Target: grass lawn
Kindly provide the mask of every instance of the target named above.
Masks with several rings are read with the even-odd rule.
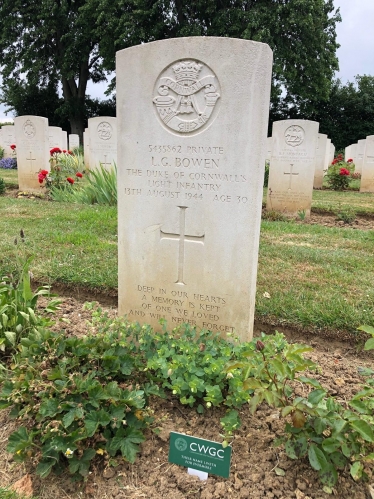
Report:
[[[6,187],[9,188],[17,188],[18,186],[18,174],[17,170],[0,169],[0,178],[3,178],[5,182]]]
[[[256,318],[281,324],[318,329],[353,331],[361,324],[374,324],[374,267],[373,263],[374,231],[365,231],[343,227],[337,228],[288,222],[276,222],[263,220],[262,224],[260,246],[256,308]],[[48,202],[37,199],[20,199],[0,197],[0,274],[7,273],[14,269],[16,252],[35,256],[31,269],[36,281],[44,283],[60,282],[70,285],[102,290],[117,289],[117,212],[115,207],[94,206]],[[374,194],[361,194],[355,191],[339,192],[323,190],[314,192],[312,205],[332,211],[346,207],[369,215],[374,213]],[[26,242],[15,245],[14,240],[22,228],[26,235]],[[17,171],[5,171],[7,182],[14,181]]]

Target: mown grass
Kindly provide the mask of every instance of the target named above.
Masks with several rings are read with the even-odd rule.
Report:
[[[374,310],[374,268],[373,261],[374,231],[365,231],[343,227],[337,228],[289,222],[275,222],[263,220],[261,233],[256,308],[256,318],[293,326],[303,326],[311,330],[326,329],[353,331],[361,324],[373,324]],[[0,201],[0,270],[0,274],[10,272],[14,267],[14,251],[25,251],[36,256],[30,268],[36,281],[44,283],[58,282],[74,286],[105,290],[117,290],[117,213],[115,207],[95,206],[49,202],[37,199],[18,199],[2,197]],[[14,239],[22,228],[26,235],[26,242],[14,245]],[[355,202],[361,197],[358,193],[348,193]],[[269,294],[270,298],[263,297],[265,292]],[[331,194],[321,190],[321,194]]]
[[[18,174],[17,170],[7,169],[0,168],[0,178],[3,178],[6,186],[8,188],[17,188],[18,186]]]

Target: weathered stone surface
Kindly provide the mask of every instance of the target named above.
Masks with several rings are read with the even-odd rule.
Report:
[[[57,147],[61,149],[61,150],[66,149],[64,146],[62,128],[53,126],[49,126],[48,129],[49,129],[48,134],[49,132],[49,149],[55,148]]]
[[[305,211],[305,215],[309,217],[312,198],[316,156],[317,139],[319,124],[313,121],[305,120],[285,120],[273,122],[273,142],[272,157],[270,162],[269,183],[266,209],[270,211],[275,210],[294,215]]]
[[[90,168],[98,168],[100,164],[107,169],[111,169],[114,163],[117,164],[117,118],[113,117],[97,117],[88,119],[89,151],[89,162]]]
[[[16,137],[17,153],[18,180],[20,190],[31,191],[29,190],[41,191],[42,189],[38,181],[37,172],[42,169],[49,170],[50,166],[48,119],[43,117],[26,115],[14,118],[14,124]]]
[[[252,334],[268,113],[272,55],[268,45],[237,39],[205,37],[193,37],[165,40],[126,49],[117,53],[118,185],[119,215],[119,311],[130,319],[148,323],[158,329],[161,317],[167,319],[170,328],[184,322],[225,334],[235,332],[247,340]]]
[[[69,137],[69,150],[71,150],[75,148],[79,147],[79,135],[77,134],[70,134]]]
[[[374,192],[374,135],[369,135],[371,136],[367,136],[365,150],[363,158],[362,167],[361,181],[360,188],[360,192]]]
[[[365,151],[366,143],[366,139],[363,139],[358,141],[356,148],[355,168],[355,172],[361,174],[362,172],[363,160]]]
[[[14,157],[14,155],[13,151],[10,147],[10,145],[15,144],[16,140],[15,135],[15,129],[14,125],[3,125],[1,129],[2,130],[1,139],[0,145],[3,147],[4,151],[4,158],[13,157]]]
[[[326,168],[325,168],[327,149],[327,135],[323,134],[318,134],[316,153],[315,170],[313,187],[317,189],[321,189],[323,184],[324,173]]]

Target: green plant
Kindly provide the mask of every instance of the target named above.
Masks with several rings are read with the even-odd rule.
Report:
[[[15,349],[22,338],[28,335],[31,331],[35,332],[38,327],[45,327],[52,324],[48,318],[42,317],[36,314],[36,310],[38,298],[43,295],[51,296],[49,286],[41,286],[34,293],[31,287],[30,267],[33,257],[26,257],[19,248],[19,244],[24,244],[24,230],[20,230],[20,239],[15,238],[16,256],[16,263],[14,272],[7,276],[3,276],[0,285],[0,350],[4,352],[10,348]],[[47,313],[51,313],[55,311],[59,303],[59,300],[51,300],[43,312]]]
[[[350,207],[346,207],[346,208],[339,209],[336,214],[338,220],[342,221],[346,224],[350,224],[354,222],[356,218],[357,213],[354,209]]]
[[[23,495],[21,495],[14,491],[7,488],[0,487],[0,499],[25,499],[27,498]],[[29,497],[28,497],[28,499],[34,499]]]
[[[343,155],[340,154],[334,159],[328,169],[326,175],[327,183],[330,188],[334,190],[343,190],[348,188],[350,183],[352,179],[351,175],[354,173],[355,166],[352,160],[350,158],[346,163],[344,160]]]
[[[284,222],[288,221],[288,218],[282,212],[274,210],[263,210],[262,214],[262,218],[263,220],[274,221],[280,221]]]
[[[89,334],[80,338],[74,337],[67,338],[60,334],[41,328],[21,339],[18,353],[14,356],[12,369],[3,372],[3,388],[0,394],[0,408],[11,407],[11,415],[25,424],[9,436],[7,450],[13,454],[15,459],[21,461],[31,457],[38,462],[37,473],[44,479],[53,469],[57,471],[67,467],[75,479],[87,477],[92,460],[104,455],[111,464],[115,464],[115,458],[119,453],[126,461],[134,462],[140,444],[144,439],[143,431],[152,419],[146,406],[149,395],[158,395],[158,387],[151,383],[146,383],[141,387],[136,380],[137,360],[130,355],[131,347],[125,340],[126,333],[122,335],[116,330],[110,332]]]
[[[331,493],[338,477],[338,471],[349,465],[352,477],[356,480],[364,476],[364,462],[372,460],[374,448],[374,418],[372,414],[374,403],[373,389],[365,387],[345,405],[340,404],[324,390],[319,381],[308,376],[300,375],[301,371],[316,369],[314,364],[303,357],[303,353],[312,350],[307,345],[286,345],[280,349],[264,335],[256,343],[257,355],[248,356],[247,362],[229,365],[226,371],[231,372],[241,368],[246,374],[245,387],[253,392],[249,405],[252,414],[262,402],[279,409],[281,416],[286,419],[285,430],[287,434],[276,443],[285,445],[285,453],[292,459],[302,459],[307,457],[312,468],[317,471],[326,493]],[[302,393],[307,392],[305,396],[298,396],[295,390],[298,385],[302,387]]]
[[[108,170],[101,165],[98,169],[88,170],[87,175],[87,182],[79,188],[73,189],[67,185],[59,188],[54,186],[51,189],[50,193],[52,200],[60,202],[67,202],[87,204],[94,204],[116,206],[117,202],[117,170],[115,164],[112,169]]]
[[[72,190],[74,183],[79,181],[82,177],[82,172],[84,168],[83,155],[76,155],[70,151],[63,151],[59,148],[56,147],[50,150],[50,171],[46,170],[40,170],[38,173],[38,179],[40,184],[50,189],[68,189]]]
[[[4,179],[0,177],[0,195],[3,195],[5,193],[6,187]]]
[[[301,221],[304,221],[306,217],[306,210],[300,210],[302,211],[298,211],[298,216]]]
[[[4,155],[4,147],[3,149],[0,145],[0,160],[3,159]]]

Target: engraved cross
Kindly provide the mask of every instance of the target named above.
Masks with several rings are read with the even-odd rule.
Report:
[[[290,171],[288,172],[284,172],[285,175],[290,175],[289,180],[289,185],[288,190],[292,190],[291,189],[292,176],[294,175],[296,176],[300,174],[298,173],[294,173],[293,170],[293,164],[290,164]]]
[[[107,156],[105,153],[104,158],[104,162],[100,162],[101,165],[106,166],[106,165],[111,166],[111,163],[109,162],[107,162]]]
[[[160,229],[160,239],[171,239],[179,241],[179,248],[178,271],[178,277],[176,283],[185,285],[183,273],[184,273],[184,262],[185,246],[185,242],[192,242],[199,243],[204,245],[204,240],[205,234],[199,236],[193,235],[189,235],[185,234],[185,221],[186,211],[187,207],[183,206],[177,206],[180,208],[179,219],[179,233],[166,233]]]
[[[28,161],[30,161],[30,167],[33,168],[33,165],[32,167],[33,163],[31,162],[36,161],[36,158],[32,158],[32,153],[30,150],[29,156],[31,157],[25,159]]]

